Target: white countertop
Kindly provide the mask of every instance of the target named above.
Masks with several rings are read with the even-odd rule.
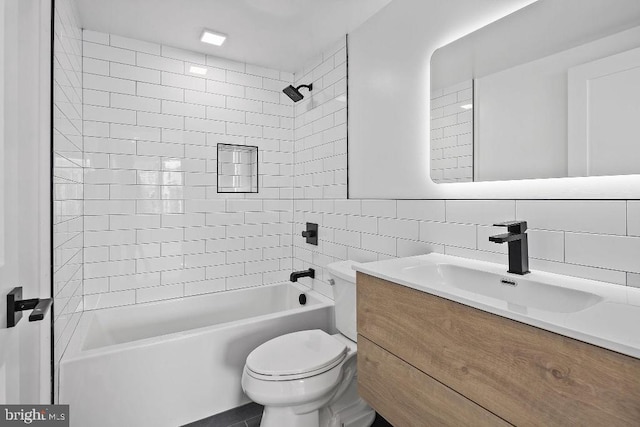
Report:
[[[614,284],[537,271],[523,276],[507,273],[507,266],[491,263],[432,253],[432,254],[353,265],[354,270],[443,298],[582,341],[640,359],[640,289]],[[487,296],[455,287],[448,283],[438,273],[443,265],[453,265],[498,275],[502,278],[523,282],[533,281],[548,285],[577,290],[595,294],[603,299],[599,302],[582,310],[570,312],[553,312],[538,308],[512,304],[504,300]],[[408,272],[416,266],[433,267],[436,274],[419,277]],[[534,282],[526,286],[536,286]]]

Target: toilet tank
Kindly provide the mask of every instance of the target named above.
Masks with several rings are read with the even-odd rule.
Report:
[[[333,291],[335,306],[335,316],[336,326],[339,332],[353,341],[357,341],[356,312],[356,271],[351,268],[356,262],[348,260],[332,263],[326,266],[329,273],[330,278],[334,280]]]

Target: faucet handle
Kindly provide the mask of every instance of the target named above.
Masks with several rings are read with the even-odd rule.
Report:
[[[516,221],[508,221],[494,224],[494,226],[507,227],[509,233],[515,233],[520,234],[524,233],[527,229],[527,223],[528,222],[524,221],[514,220]]]

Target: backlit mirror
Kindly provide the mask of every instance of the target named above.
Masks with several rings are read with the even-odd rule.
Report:
[[[436,183],[640,174],[640,8],[616,7],[616,0],[540,0],[539,1],[437,50],[431,58],[431,178]]]

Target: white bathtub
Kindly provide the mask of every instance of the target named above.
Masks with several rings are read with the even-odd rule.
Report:
[[[241,390],[241,376],[246,357],[254,348],[270,339],[285,333],[316,328],[334,333],[333,301],[300,285],[287,283],[140,305],[85,312],[62,358],[60,366],[58,402],[70,404],[70,424],[75,427],[130,426],[179,426],[250,402]],[[303,306],[297,301],[300,293],[306,293],[307,303]]]

